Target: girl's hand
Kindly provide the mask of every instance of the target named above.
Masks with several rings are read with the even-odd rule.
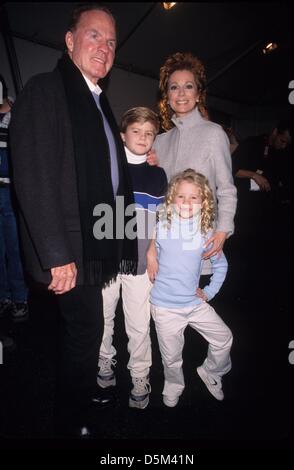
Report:
[[[147,271],[149,278],[153,284],[156,277],[158,270],[158,263],[155,259],[153,263],[147,263]]]
[[[158,270],[157,252],[154,240],[153,239],[150,243],[146,256],[147,260],[147,271],[150,281],[153,283],[157,274]]]
[[[196,295],[204,301],[208,301],[208,297],[207,296],[201,288],[197,288],[196,291]]]

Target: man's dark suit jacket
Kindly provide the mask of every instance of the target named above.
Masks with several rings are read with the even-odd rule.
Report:
[[[67,264],[74,261],[78,269],[77,284],[83,284],[82,249],[82,243],[77,192],[77,183],[71,126],[62,79],[57,69],[52,72],[39,75],[32,78],[17,98],[12,114],[10,129],[13,169],[13,180],[20,208],[20,229],[26,269],[30,276],[39,283],[48,284],[51,280],[50,268]],[[116,145],[122,145],[120,141]]]

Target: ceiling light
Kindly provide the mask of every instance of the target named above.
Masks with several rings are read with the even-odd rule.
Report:
[[[164,8],[164,9],[169,10],[175,6],[177,2],[170,2],[168,3],[162,3]]]
[[[278,47],[277,43],[272,42],[268,42],[270,43],[267,43],[265,47],[263,49],[263,54],[268,54],[274,51]]]

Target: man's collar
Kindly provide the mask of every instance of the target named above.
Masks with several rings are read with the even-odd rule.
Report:
[[[95,93],[99,96],[102,92],[102,90],[97,83],[95,86],[84,74],[82,74],[90,90],[90,91]]]

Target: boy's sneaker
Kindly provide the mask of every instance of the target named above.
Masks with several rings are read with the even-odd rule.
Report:
[[[0,317],[3,317],[9,314],[11,311],[13,307],[13,302],[9,299],[4,299],[0,301]]]
[[[100,355],[98,364],[99,370],[97,376],[97,381],[98,385],[102,388],[105,388],[116,385],[116,380],[114,372],[111,367],[116,365],[117,361],[113,359],[109,359],[101,356]]]
[[[14,322],[20,322],[25,321],[28,317],[28,312],[29,314],[28,307],[28,303],[26,302],[16,302],[15,304],[14,302],[13,308],[11,311],[11,315]]]
[[[202,366],[201,366],[197,368],[197,372],[209,391],[216,399],[220,401],[224,399],[224,394],[222,390],[222,386],[221,377],[217,380],[208,375]]]
[[[174,407],[178,404],[179,398],[180,397],[168,397],[167,395],[163,395],[163,403],[168,407]]]
[[[151,388],[148,377],[142,377],[140,378],[134,377],[132,378],[133,386],[129,399],[129,407],[134,408],[143,409],[147,407],[149,403],[149,395],[151,391]]]

